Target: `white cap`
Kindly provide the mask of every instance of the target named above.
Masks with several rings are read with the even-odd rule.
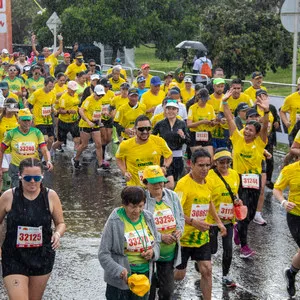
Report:
[[[92,74],[90,77],[91,81],[96,80],[96,79],[99,80],[100,78],[101,77],[97,74]]]
[[[78,85],[76,81],[69,81],[67,85],[68,88],[74,91],[76,91],[78,89]]]
[[[187,77],[184,77],[184,82],[187,83],[193,83],[192,80],[193,79],[189,76],[185,76]]]
[[[101,95],[105,95],[105,91],[103,86],[101,85],[96,85],[94,89],[95,94],[99,96]]]
[[[8,50],[4,48],[3,50],[2,48],[2,53],[9,54],[9,51]]]
[[[174,107],[178,109],[179,109],[179,107],[178,103],[173,100],[170,100],[169,102],[168,100],[165,107]]]

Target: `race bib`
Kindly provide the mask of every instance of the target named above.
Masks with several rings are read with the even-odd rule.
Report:
[[[155,222],[156,227],[158,231],[162,231],[166,230],[175,229],[176,227],[176,222],[174,217],[170,208],[167,208],[167,209],[155,211],[153,215]]]
[[[219,209],[218,215],[221,219],[230,220],[233,218],[234,214],[233,203],[221,203]]]
[[[300,119],[300,113],[297,113],[296,116],[296,121],[297,123]]]
[[[195,136],[196,141],[202,141],[207,142],[209,139],[209,133],[207,132],[196,132],[196,138]]]
[[[42,232],[42,226],[38,227],[34,227],[18,226],[16,247],[19,248],[31,248],[40,247],[43,245]]]
[[[24,155],[31,155],[35,154],[36,150],[35,143],[33,142],[20,142],[17,144],[18,152],[19,154]]]
[[[51,115],[52,107],[50,106],[43,106],[42,109],[42,116],[45,117],[46,117]]]
[[[93,118],[95,120],[99,120],[101,117],[101,111],[99,110],[95,110],[93,113],[92,119]]]
[[[259,175],[255,174],[242,174],[242,186],[243,188],[258,189],[260,188],[259,183]]]
[[[191,218],[196,218],[200,220],[205,220],[209,209],[209,204],[192,204],[192,207],[190,215]]]
[[[151,247],[151,242],[149,237],[146,231],[141,229],[140,230],[134,231],[129,232],[125,233],[125,237],[127,244],[127,245],[126,249],[131,252],[141,252],[145,251],[144,247],[146,247],[148,249],[152,248]]]

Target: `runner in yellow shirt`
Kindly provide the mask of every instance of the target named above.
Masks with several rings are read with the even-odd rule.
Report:
[[[125,82],[120,85],[120,94],[113,97],[112,101],[111,99],[111,104],[112,114],[114,118],[114,116],[119,107],[127,103],[128,103],[128,91],[130,87],[130,85],[126,82]]]
[[[145,63],[141,65],[141,74],[139,74],[139,76],[143,76],[145,79],[145,88],[149,89],[151,84],[150,82],[152,77],[154,77],[149,73],[150,71],[150,65],[146,63]],[[138,79],[135,79],[132,85],[134,87],[138,87],[137,80]]]
[[[108,77],[110,83],[112,86],[111,90],[115,92],[120,91],[121,87],[122,84],[126,82],[126,80],[120,77],[120,68],[117,66],[115,66],[112,71],[112,75],[109,79]]]
[[[261,180],[262,164],[264,149],[267,143],[268,118],[269,110],[269,99],[267,95],[263,94],[257,97],[257,104],[264,112],[264,116],[262,119],[262,125],[255,121],[248,122],[243,133],[239,132],[236,127],[235,123],[227,102],[233,92],[232,87],[224,96],[222,101],[224,110],[224,113],[228,123],[233,149],[233,167],[238,173],[241,179],[241,186],[239,190],[239,196],[248,208],[248,213],[246,219],[239,221],[234,231],[235,235],[234,240],[236,244],[241,244],[240,255],[241,258],[247,258],[254,255],[256,253],[247,245],[247,235],[249,223],[253,220],[256,211],[261,188]]]
[[[257,71],[256,71],[252,73],[251,78],[252,86],[251,86],[243,92],[248,95],[253,102],[256,100],[256,91],[260,89],[262,89],[266,91],[267,93],[267,91],[266,87],[262,85],[263,80],[263,76],[261,72]]]
[[[185,87],[180,90],[182,101],[183,104],[186,104],[190,99],[194,97],[195,93],[195,89],[192,86],[192,77],[188,76],[187,75],[184,79],[184,81]]]
[[[54,109],[53,107],[56,101],[56,96],[53,90],[54,86],[55,79],[52,77],[47,77],[44,83],[44,87],[37,90],[32,94],[28,100],[28,106],[31,110],[34,118],[34,123],[35,127],[39,129],[43,133],[45,141],[49,150],[50,150],[52,145],[54,141],[54,128],[52,118],[52,114]]]
[[[65,75],[71,80],[75,80],[76,76],[76,74],[86,70],[87,69],[84,63],[83,62],[83,56],[81,52],[77,52],[75,57],[75,61],[68,66],[66,70]]]
[[[226,229],[216,212],[212,202],[210,186],[206,178],[211,165],[211,157],[207,150],[201,149],[195,151],[192,155],[191,162],[192,160],[191,172],[179,180],[175,189],[182,206],[184,215],[185,223],[184,231],[181,238],[181,253],[182,261],[180,265],[176,267],[174,274],[175,280],[183,280],[185,276],[189,258],[196,261],[201,274],[200,288],[205,300],[211,299],[212,287],[212,275],[211,250],[209,240],[209,231],[210,225],[206,221],[208,212],[210,211],[217,223],[221,231],[222,236],[226,236]]]
[[[116,158],[117,164],[123,175],[128,185],[132,185],[143,186],[142,177],[143,171],[146,166],[153,165],[160,165],[161,156],[164,156],[163,167],[164,173],[170,165],[172,161],[172,152],[167,145],[165,141],[161,138],[150,134],[151,128],[151,124],[149,119],[146,115],[141,115],[136,119],[134,128],[136,132],[136,136],[125,141],[122,141],[116,154]]]
[[[32,74],[33,76],[29,78],[25,81],[25,88],[26,88],[28,93],[28,97],[30,97],[33,92],[39,89],[44,87],[44,84],[45,78],[41,76],[41,68],[37,65],[36,65],[32,67]]]

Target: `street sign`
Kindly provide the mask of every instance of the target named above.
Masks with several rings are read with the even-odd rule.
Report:
[[[54,36],[55,34],[56,36],[56,33],[59,28],[62,24],[62,23],[56,12],[54,12],[47,21],[46,24]]]
[[[282,24],[285,28],[287,30],[292,33],[296,32],[295,31],[295,19],[300,13],[300,5],[299,0],[286,0],[283,4],[282,6],[280,15]],[[300,30],[300,18],[298,18],[298,25],[297,23],[298,33]]]

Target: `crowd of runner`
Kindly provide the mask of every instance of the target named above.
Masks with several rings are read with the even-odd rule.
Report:
[[[262,216],[265,186],[271,189],[287,213],[287,220],[291,233],[299,248],[300,212],[299,165],[300,147],[300,91],[286,97],[280,111],[271,105],[261,72],[256,71],[251,74],[252,85],[243,92],[243,82],[238,78],[226,83],[222,67],[215,68],[210,80],[200,74],[189,76],[181,67],[162,77],[151,75],[151,66],[146,63],[141,66],[136,78],[131,83],[119,57],[110,70],[102,71],[94,59],[84,60],[83,54],[75,47],[72,53],[63,52],[63,37],[59,35],[59,49],[53,53],[46,47],[38,52],[32,35],[32,56],[26,57],[25,52],[10,56],[6,49],[2,49],[0,73],[0,135],[1,139],[0,164],[1,187],[3,194],[0,200],[0,220],[23,207],[21,197],[36,197],[41,203],[49,198],[49,204],[41,209],[50,212],[56,226],[55,235],[48,231],[43,233],[47,238],[47,247],[56,249],[65,229],[59,200],[55,192],[41,186],[43,170],[53,170],[53,161],[71,136],[74,142],[71,164],[76,172],[82,168],[80,161],[83,152],[92,142],[96,150],[96,170],[109,172],[114,158],[127,186],[121,193],[122,206],[115,209],[110,216],[103,231],[99,251],[99,260],[104,269],[104,278],[107,283],[106,299],[155,299],[156,293],[159,299],[171,299],[174,291],[174,280],[181,280],[185,277],[188,260],[192,259],[201,275],[200,287],[205,300],[211,299],[212,285],[212,255],[218,251],[218,232],[222,237],[223,252],[222,263],[222,282],[228,289],[237,286],[230,272],[233,242],[240,247],[240,258],[247,259],[256,255],[248,242],[248,228],[251,221],[263,226],[268,224]],[[8,224],[22,229],[8,228],[3,253],[4,280],[11,299],[18,298],[16,287],[20,285],[22,294],[28,281],[22,278],[41,277],[45,286],[53,266],[54,258],[45,266],[31,268],[28,258],[44,249],[42,243],[34,241],[28,244],[23,242],[24,226],[30,226],[30,233],[37,236],[42,235],[38,222],[28,224],[23,219]],[[289,136],[290,150],[284,161],[285,165],[274,185],[272,178],[274,163],[273,152],[281,122],[286,126]],[[300,268],[300,252],[294,256],[290,267],[285,270],[289,296],[295,295],[295,277]],[[136,292],[129,283],[130,274],[140,274],[150,279],[152,285],[143,293]],[[9,268],[12,259],[20,258],[20,268]],[[10,253],[7,248],[10,242],[17,243],[17,250]],[[283,191],[290,186],[289,198],[285,200]],[[196,58],[194,67],[201,71]]]

